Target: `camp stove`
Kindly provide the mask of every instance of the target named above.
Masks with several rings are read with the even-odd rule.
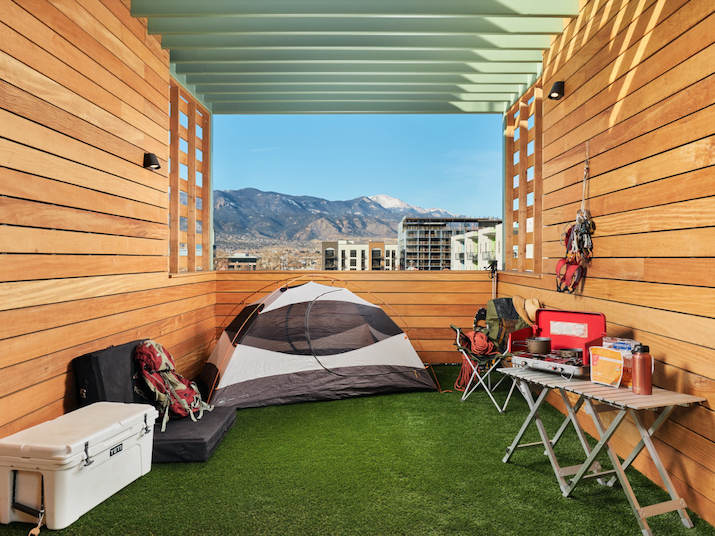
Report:
[[[557,373],[565,377],[590,376],[589,350],[590,346],[600,346],[606,333],[606,320],[604,315],[600,313],[543,309],[538,309],[535,314],[535,324],[509,334],[508,351],[512,353],[512,366],[527,367]],[[526,351],[526,338],[542,337],[551,339],[551,354],[534,354]]]
[[[569,377],[580,376],[589,376],[590,372],[590,367],[584,365],[582,357],[563,357],[558,354],[537,354],[525,352],[515,352],[512,356],[511,362],[513,367],[527,367],[562,374],[560,375]]]

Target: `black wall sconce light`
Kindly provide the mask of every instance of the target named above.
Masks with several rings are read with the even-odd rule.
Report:
[[[548,95],[548,99],[557,100],[561,99],[564,95],[564,81],[555,81]]]
[[[143,166],[144,168],[157,170],[161,167],[157,157],[154,153],[144,153]]]

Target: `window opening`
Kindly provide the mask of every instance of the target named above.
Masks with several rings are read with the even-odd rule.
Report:
[[[513,254],[505,259],[505,270],[523,272],[541,273],[542,269],[541,232],[542,228],[541,217],[542,186],[541,181],[542,157],[542,103],[543,95],[540,79],[512,107],[506,114],[506,132],[514,135],[507,137],[505,158],[506,170],[505,229],[512,229],[511,233],[507,232],[505,238],[505,252],[511,250]],[[523,176],[527,180],[519,180]]]
[[[210,199],[209,148],[210,114],[172,78],[170,84],[170,100],[169,211],[169,269],[171,273],[190,272],[211,269],[211,255],[202,253],[211,251],[210,237],[211,233],[203,233],[204,210],[203,199]],[[171,195],[173,191],[180,195]]]

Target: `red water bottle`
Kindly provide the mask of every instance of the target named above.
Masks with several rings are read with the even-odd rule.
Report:
[[[632,393],[642,395],[652,395],[652,371],[653,363],[652,358],[649,353],[649,347],[645,345],[637,344],[633,350],[632,355]]]

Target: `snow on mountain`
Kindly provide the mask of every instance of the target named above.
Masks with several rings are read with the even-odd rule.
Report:
[[[387,209],[395,208],[402,209],[409,209],[416,208],[409,205],[403,201],[399,199],[386,195],[382,194],[377,194],[379,195],[370,196],[367,198]]]
[[[447,217],[453,216],[453,214],[442,209],[436,208],[430,208],[426,209],[421,207],[410,205],[399,199],[383,194],[373,195],[366,198],[380,205],[384,208],[389,210],[393,210],[401,212],[414,212],[418,214],[432,214],[433,216],[436,214]]]

